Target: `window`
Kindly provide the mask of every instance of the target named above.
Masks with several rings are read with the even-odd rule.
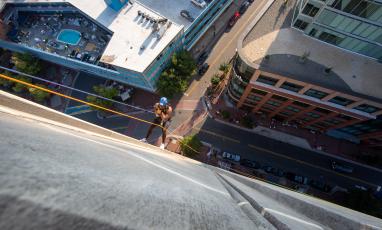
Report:
[[[345,38],[340,37],[335,34],[331,34],[335,32],[330,33],[328,32],[323,31],[325,32],[323,32],[317,37],[321,40],[335,45],[337,45]]]
[[[341,114],[340,113],[337,117],[344,120],[348,121],[353,120],[353,118],[346,115]]]
[[[305,114],[313,118],[317,118],[322,117],[320,115],[312,112],[309,112]]]
[[[320,91],[312,89],[308,89],[310,90],[307,90],[304,94],[308,96],[316,98],[321,99],[327,96],[329,94],[321,91]]]
[[[285,89],[295,92],[301,91],[300,90],[304,87],[293,83],[287,82],[285,82],[279,87]]]
[[[268,93],[260,90],[258,90],[254,88],[250,91],[253,93],[264,96],[265,95]]]
[[[379,108],[369,105],[365,104],[362,104],[358,106],[354,108],[354,109],[368,113],[373,113],[379,110]]]
[[[293,104],[298,106],[301,107],[305,108],[309,106],[309,105],[298,101],[294,101]]]
[[[259,82],[270,85],[274,86],[278,81],[278,79],[275,79],[273,78],[260,75],[257,80]]]
[[[323,114],[327,114],[332,113],[328,110],[324,109],[318,107],[313,110]]]
[[[313,5],[308,3],[307,5],[306,3],[306,5],[302,12],[303,14],[313,17],[316,15],[319,10],[319,8],[318,8]]]
[[[262,98],[254,95],[248,95],[248,97],[246,97],[250,100],[259,101],[261,101]]]
[[[317,29],[314,28],[313,27],[309,33],[309,35],[315,37],[316,33],[317,33]]]
[[[286,109],[297,113],[298,111],[299,113],[300,109],[298,109],[292,106],[287,106]]]
[[[272,95],[272,97],[270,97],[279,101],[287,101],[288,99],[287,98],[276,95]]]
[[[346,106],[354,102],[355,101],[342,97],[337,96],[333,98],[328,101],[339,105]]]
[[[381,19],[380,17],[382,13],[382,7],[378,4],[374,3],[370,1],[362,0],[335,0],[332,4],[331,6],[336,9],[364,18],[371,19],[369,20],[377,21],[377,19]]]
[[[265,103],[276,107],[280,106],[280,103],[275,101],[269,100]]]
[[[294,27],[299,29],[301,30],[305,30],[305,29],[308,25],[308,23],[299,19],[298,18],[294,24]]]

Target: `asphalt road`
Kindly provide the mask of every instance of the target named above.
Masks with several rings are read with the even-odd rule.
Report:
[[[327,183],[347,188],[354,187],[354,185],[362,185],[373,188],[382,185],[382,173],[359,165],[348,162],[344,163],[354,168],[353,174],[344,174],[331,170],[332,157],[304,149],[250,132],[228,126],[209,118],[204,122],[199,125],[192,131],[198,135],[200,139],[213,145],[224,151],[240,154],[242,158],[245,158],[257,161],[264,165],[270,165],[284,170],[301,174],[311,179],[324,179]]]

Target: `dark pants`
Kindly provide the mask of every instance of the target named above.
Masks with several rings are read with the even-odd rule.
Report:
[[[149,128],[146,136],[146,139],[148,139],[152,132],[155,127],[159,127],[155,125],[154,124],[161,125],[161,121],[162,121],[160,117],[156,117],[153,121],[154,125],[153,123]],[[162,143],[164,143],[166,138],[166,133],[167,129],[166,124],[168,122],[163,122],[162,127],[163,125],[162,132]]]

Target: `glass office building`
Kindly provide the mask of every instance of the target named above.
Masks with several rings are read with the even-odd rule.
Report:
[[[292,25],[292,27],[302,31],[307,35],[347,50],[373,58],[382,61],[382,0],[299,0],[295,10]]]

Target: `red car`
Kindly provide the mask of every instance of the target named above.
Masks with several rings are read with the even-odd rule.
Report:
[[[240,17],[241,16],[239,12],[237,10],[231,18],[230,17],[229,24],[228,23],[229,27],[233,27],[234,25]]]

